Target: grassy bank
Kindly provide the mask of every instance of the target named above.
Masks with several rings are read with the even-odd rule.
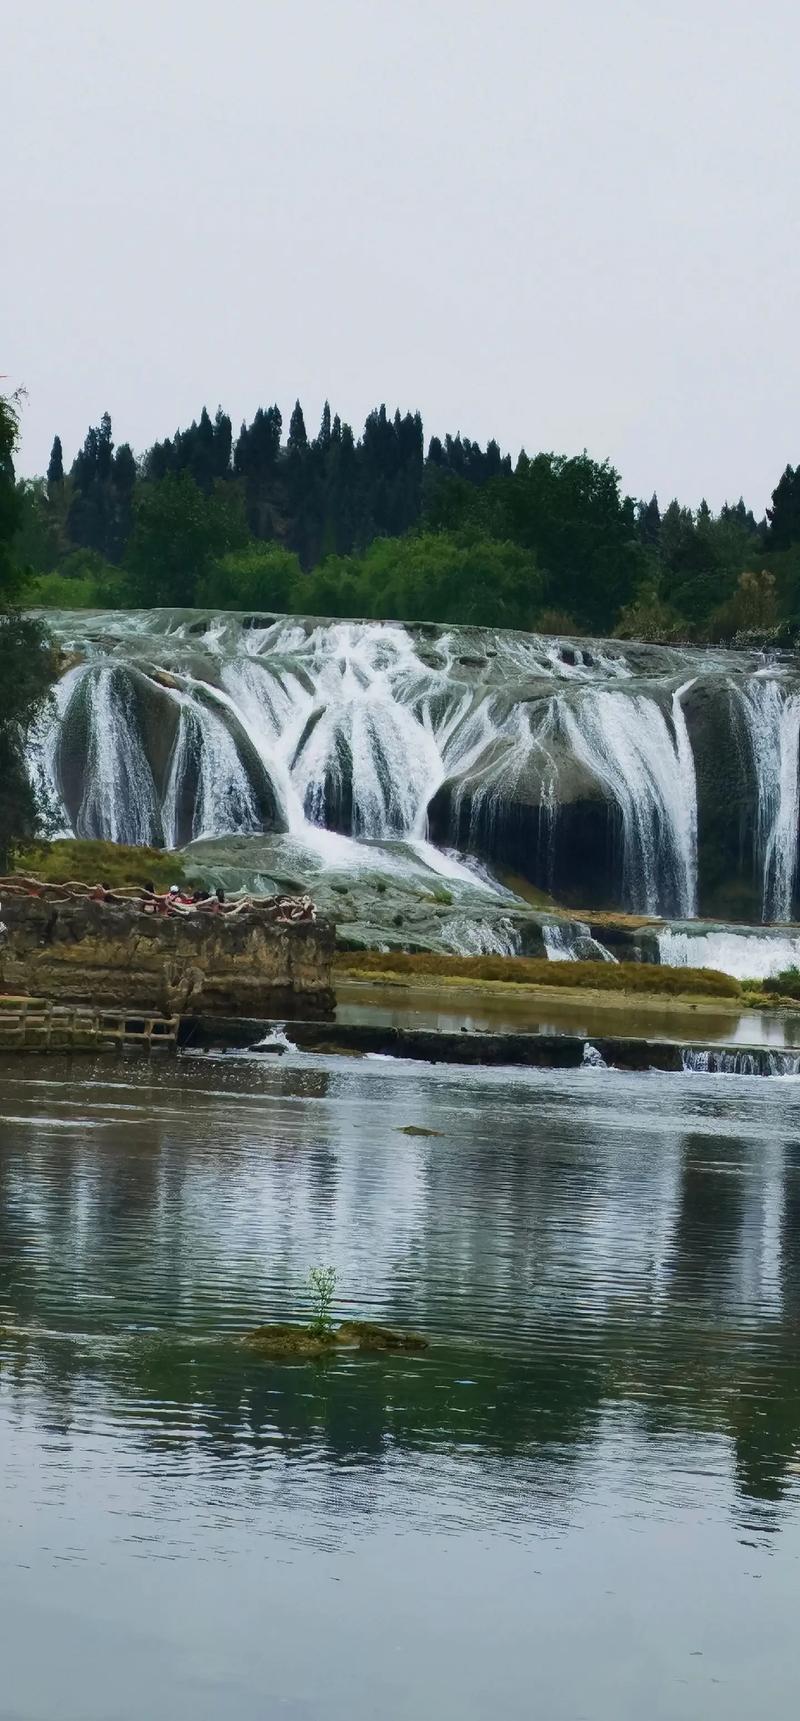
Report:
[[[340,952],[334,961],[338,975],[375,981],[435,981],[440,984],[454,983],[503,984],[541,988],[671,997],[739,1000],[742,996],[742,984],[733,977],[709,969],[673,968],[641,963],[577,962],[553,962],[539,958],[443,955],[432,953],[408,954],[396,952]]]
[[[131,847],[111,842],[75,839],[63,840],[33,843],[17,850],[13,862],[13,871],[49,883],[83,882],[90,885],[104,883],[112,887],[134,887],[151,881],[159,891],[167,890],[171,884],[185,882],[180,856],[145,847]]]

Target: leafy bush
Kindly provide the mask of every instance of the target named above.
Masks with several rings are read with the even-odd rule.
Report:
[[[792,966],[762,983],[764,991],[800,1001],[800,967]]]

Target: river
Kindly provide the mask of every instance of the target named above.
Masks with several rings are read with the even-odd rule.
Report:
[[[794,1714],[798,1673],[796,1601],[800,1562],[800,1082],[788,1079],[485,1070],[291,1054],[284,1058],[194,1058],[172,1064],[5,1061],[0,1067],[0,1585],[2,1721],[413,1721],[642,1721],[741,1721]],[[317,1262],[336,1266],[341,1308],[423,1331],[428,1353],[383,1358],[343,1355],[324,1365],[264,1363],[238,1346],[237,1337],[259,1321],[303,1315],[306,1272]]]

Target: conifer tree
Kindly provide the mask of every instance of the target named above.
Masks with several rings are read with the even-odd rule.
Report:
[[[62,443],[60,438],[57,434],[54,439],[47,471],[47,480],[49,489],[62,485],[64,480],[63,457]]]

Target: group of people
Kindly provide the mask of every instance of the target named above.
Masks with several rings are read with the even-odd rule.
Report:
[[[197,910],[214,913],[230,913],[239,911],[240,902],[228,903],[223,890],[218,887],[213,893],[201,887],[192,891],[188,887],[172,884],[166,892],[158,892],[154,884],[149,882],[142,887],[141,905],[144,912],[154,914],[187,914]]]
[[[2,880],[3,889],[11,896],[27,895],[59,900],[88,900],[114,906],[139,907],[144,913],[160,916],[188,916],[197,912],[232,917],[254,910],[271,920],[280,923],[316,920],[316,910],[312,899],[307,895],[295,896],[281,895],[265,898],[243,894],[230,901],[221,887],[212,890],[175,883],[160,892],[151,880],[139,886],[114,887],[104,882],[90,886],[76,879],[59,885],[17,875],[13,875]]]

